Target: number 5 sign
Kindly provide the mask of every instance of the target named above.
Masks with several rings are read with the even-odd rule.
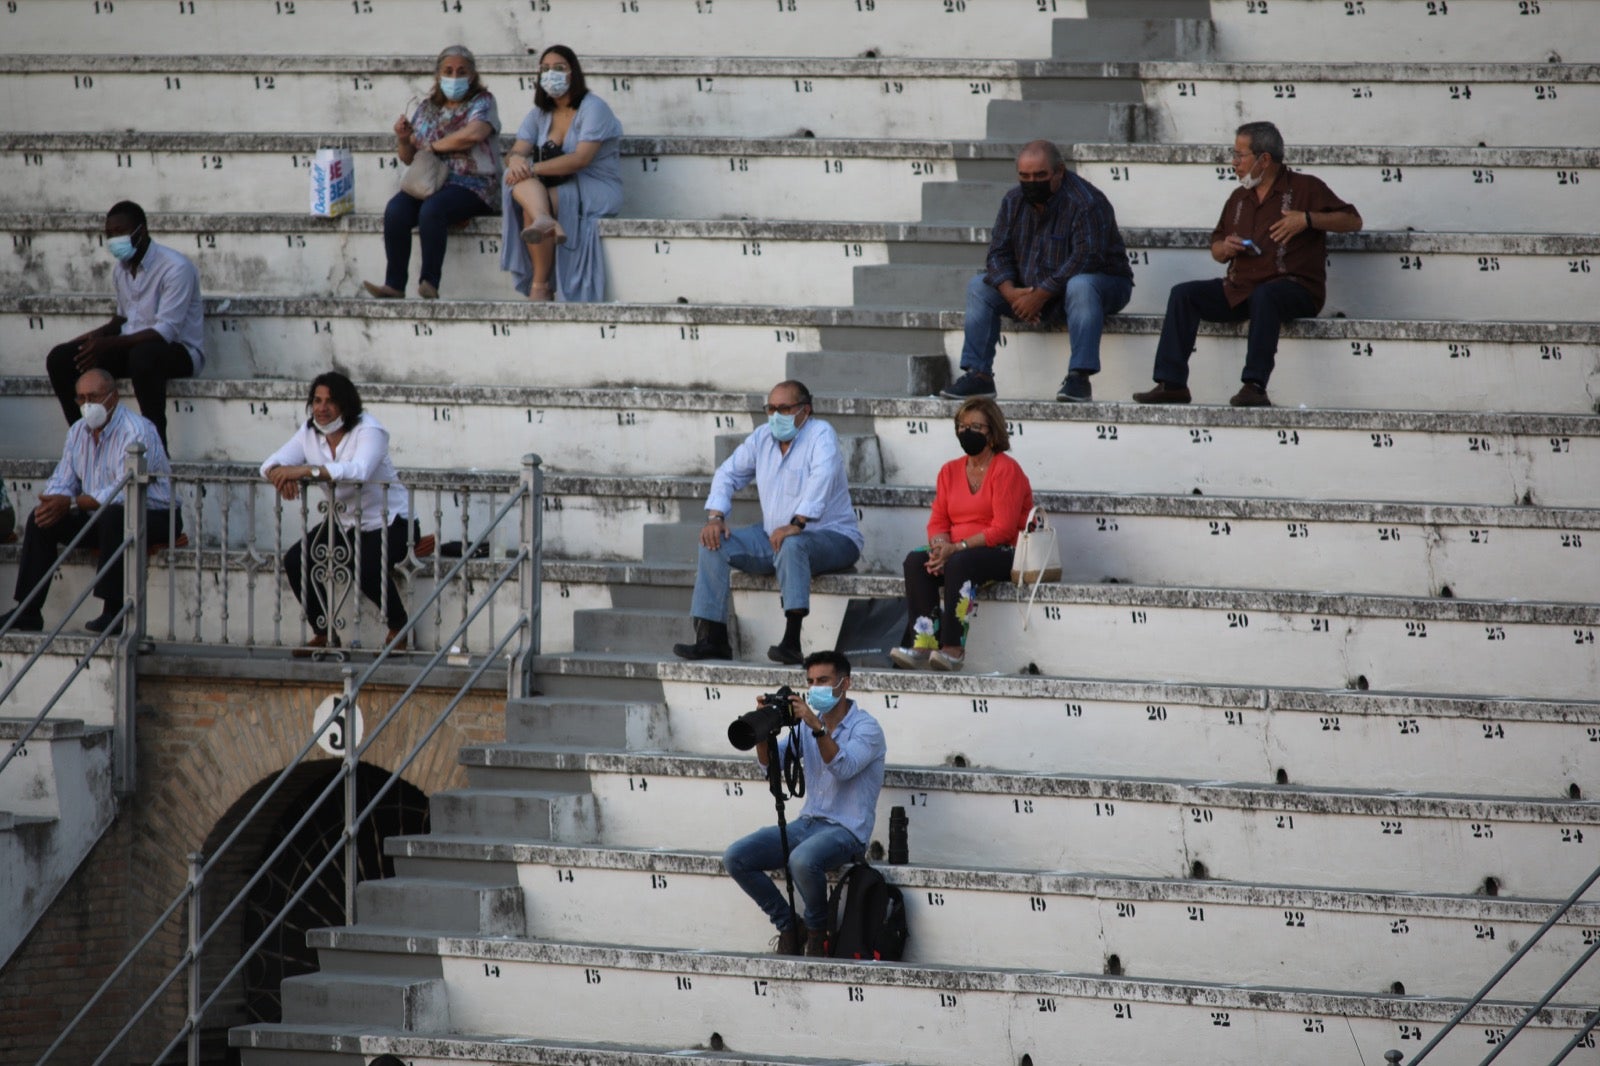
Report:
[[[354,706],[354,723],[352,728],[343,712],[334,714],[341,697],[330,694],[315,711],[313,721],[313,731],[318,730],[331,718],[335,719],[334,723],[318,737],[318,745],[333,756],[343,757],[349,744],[359,745],[364,735],[364,724],[362,714],[358,705]]]

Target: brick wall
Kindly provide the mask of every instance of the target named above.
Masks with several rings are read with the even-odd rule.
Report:
[[[326,683],[202,679],[148,678],[140,682],[139,790],[0,975],[0,1064],[32,1063],[126,952],[185,886],[188,853],[217,846],[244,812],[242,800],[275,777],[311,735],[313,711],[341,686],[332,673]],[[53,1061],[88,1062],[183,954],[186,914],[180,909],[115,993],[92,1013],[80,1036]],[[466,783],[455,756],[460,745],[503,740],[503,695],[489,688],[467,698],[404,777],[426,795]],[[422,690],[363,760],[392,770],[448,702],[448,691]],[[181,979],[163,1000],[157,1021],[140,1028],[115,1062],[147,1062],[183,1023],[184,994]],[[398,688],[371,688],[359,700],[369,735],[401,692]],[[219,937],[226,959],[208,960],[205,966],[213,981],[236,960],[238,936],[231,930]],[[316,758],[332,759],[318,747]]]

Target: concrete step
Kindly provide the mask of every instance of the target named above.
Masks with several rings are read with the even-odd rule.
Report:
[[[572,355],[541,368],[540,385],[574,388],[740,389],[763,396],[773,382],[797,374],[819,395],[911,396],[874,376],[874,389],[855,385],[859,370],[835,352],[888,352],[916,367],[916,396],[933,393],[942,349],[947,374],[955,373],[963,341],[959,310],[731,305],[530,305],[525,301],[395,301],[213,297],[207,304],[207,378],[308,380],[335,358],[361,381],[497,386],[524,380],[531,338]],[[1275,403],[1323,408],[1410,409],[1426,394],[1431,410],[1592,413],[1600,396],[1600,326],[1577,322],[1445,321],[1317,318],[1286,326],[1271,387]],[[61,294],[0,298],[0,375],[37,376],[50,346],[105,322],[104,298]],[[1001,398],[1053,399],[1070,354],[1064,331],[1013,328],[1003,333],[995,364]],[[1095,396],[1119,402],[1148,386],[1161,316],[1122,313],[1108,320]],[[1224,402],[1235,389],[1243,358],[1243,333],[1232,325],[1203,327],[1191,365],[1191,387],[1202,402]],[[481,354],[474,364],[449,375],[429,351],[468,344]],[[633,356],[642,349],[656,356],[643,364]]]
[[[831,391],[848,391],[856,393],[919,396],[935,394],[952,380],[949,362],[942,350],[917,354],[827,350],[790,352],[786,364],[789,377],[807,381],[825,382],[832,386]]]
[[[692,520],[678,523],[653,523],[645,526],[643,533],[643,558],[653,563],[680,565],[693,565],[698,556],[700,532],[705,526]]]
[[[362,923],[369,926],[395,926],[486,936],[524,936],[526,928],[522,892],[500,885],[477,884],[424,877],[398,876],[361,882],[357,887],[357,912]]]
[[[229,1046],[240,1049],[242,1066],[366,1066],[370,1054],[392,1054],[409,1063],[429,1063],[427,1056],[441,1056],[437,1061],[488,1064],[539,1063],[551,1066],[679,1066],[686,1059],[709,1059],[707,1044],[679,1047],[638,1044],[623,1047],[613,1042],[589,1043],[521,1037],[502,1038],[441,1033],[414,1036],[384,1032],[358,1032],[354,1026],[341,1028],[279,1024],[259,1024],[229,1029]],[[721,1066],[877,1066],[854,1059],[840,1058],[815,1059],[726,1050],[725,1046],[713,1059]]]
[[[280,987],[285,1021],[302,1024],[368,1025],[415,1032],[450,1031],[450,1001],[445,980],[439,977],[390,976],[374,973],[365,974],[321,973],[285,977]]]
[[[447,981],[478,993],[452,1003],[452,1023],[461,1031],[515,1031],[545,1038],[704,1043],[710,1025],[727,1047],[768,1045],[778,1032],[810,1052],[949,1065],[998,1060],[991,1050],[1005,1046],[1006,1061],[1021,1053],[1045,1062],[1067,1038],[1100,1061],[1170,1061],[1185,1047],[1191,1055],[1221,1066],[1244,1066],[1267,1056],[1275,1061],[1312,1062],[1305,1049],[1328,1056],[1335,1024],[1341,1049],[1352,1038],[1368,1061],[1378,1061],[1404,1025],[1428,1038],[1458,1005],[1450,999],[1357,996],[1272,986],[1237,986],[1119,979],[1058,972],[823,962],[706,953],[655,952],[585,945],[403,937],[330,929],[310,934],[318,948],[355,952],[441,955]],[[838,995],[840,983],[858,989],[859,1002],[905,1021],[894,1027],[816,1027],[812,1021],[815,1000]],[[1583,1025],[1581,1009],[1551,1009],[1513,1046],[1512,1061],[1525,1064],[1549,1055]],[[1520,1008],[1496,1001],[1481,1008],[1448,1047],[1482,1046],[1487,1030],[1499,1031],[1516,1020]],[[522,1008],[529,988],[540,988],[541,1012],[533,1019]],[[487,963],[501,968],[499,980],[474,979]],[[1130,1027],[1125,1022],[1147,1016],[1150,1023]],[[751,992],[765,1001],[750,1009]],[[635,1009],[616,1009],[623,996]]]
[[[897,765],[1199,779],[1210,777],[1326,788],[1354,785],[1367,788],[1572,799],[1600,795],[1600,704],[1505,697],[1489,699],[1162,681],[1094,681],[1046,676],[955,675],[858,669],[853,676],[853,696],[884,724]],[[611,692],[617,699],[658,700],[667,706],[671,750],[710,756],[730,756],[725,727],[762,694],[794,682],[797,672],[765,663],[695,663],[663,658],[630,660],[572,655],[541,659],[540,689],[552,693]],[[668,748],[654,736],[633,750]]]
[[[670,728],[665,704],[634,700],[541,696],[506,701],[506,743],[534,743],[558,745],[586,745],[634,749],[666,747],[670,739]]]
[[[903,892],[912,933],[904,961],[917,965],[964,965],[979,957],[990,965],[1184,980],[1289,984],[1381,995],[1401,985],[1408,995],[1471,995],[1500,963],[1510,942],[1523,943],[1549,915],[1550,903],[1482,897],[1418,894],[1391,895],[1202,881],[1123,879],[1084,874],[880,864],[879,870]],[[707,948],[759,950],[771,926],[726,874],[719,854],[660,849],[580,848],[509,843],[493,845],[411,836],[387,842],[398,867],[410,870],[452,869],[485,857],[514,866],[529,899],[530,938],[692,950]],[[1584,904],[1507,977],[1498,994],[1515,999],[1538,999],[1582,945],[1584,928],[1600,920],[1597,904]],[[1579,974],[1580,986],[1565,988],[1558,1002],[1580,1003],[1600,986],[1600,978]],[[1263,945],[1258,953],[1233,950],[1244,942]],[[913,854],[920,824],[910,823]],[[597,912],[609,916],[603,927],[592,919]]]
[[[573,646],[589,653],[648,652],[667,655],[675,642],[691,642],[695,640],[688,609],[686,590],[682,609],[600,609],[575,611],[573,617]]]
[[[625,303],[770,304],[776,292],[799,305],[962,309],[967,282],[982,269],[988,230],[964,225],[614,219],[601,221],[607,269],[607,299]],[[1582,309],[1598,288],[1592,264],[1600,257],[1600,239],[1581,235],[1427,234],[1369,232],[1329,241],[1327,317],[1356,316],[1402,321],[1482,318],[1512,321],[1583,321]],[[206,291],[292,296],[360,298],[362,280],[381,279],[385,268],[379,217],[350,215],[332,225],[312,225],[299,216],[215,215],[152,220],[153,231],[166,243],[192,253]],[[9,215],[0,229],[29,249],[0,268],[0,279],[16,292],[106,291],[110,258],[95,248],[91,227],[66,217],[27,218]],[[1206,249],[1210,230],[1123,230],[1136,280],[1127,314],[1162,314],[1172,285],[1221,275]],[[509,276],[499,268],[499,227],[493,220],[476,220],[448,242],[441,291],[453,298],[512,298]],[[411,340],[433,336],[414,324]],[[902,275],[901,280],[874,280],[878,274]],[[303,242],[292,255],[285,243],[292,240]]]
[[[596,811],[593,795],[568,791],[513,789],[495,790],[475,788],[440,792],[430,797],[430,824],[434,831],[446,834],[484,835],[535,840],[581,842],[593,841],[598,830],[595,820]]]
[[[1090,870],[1119,876],[1209,879],[1387,891],[1480,892],[1547,898],[1568,894],[1594,867],[1583,840],[1600,831],[1600,809],[1594,802],[1452,796],[1349,788],[1318,789],[1215,781],[1188,781],[892,766],[886,772],[872,840],[886,840],[890,807],[900,804],[918,825],[916,851],[920,863],[1011,869]],[[587,774],[596,806],[597,844],[630,847],[670,846],[717,851],[771,817],[755,759],[651,753],[549,751],[523,746],[462,750],[464,765]]]
[[[1043,130],[1050,130],[1052,137],[1067,141],[1094,141],[1129,142],[1147,139],[1148,123],[1142,106],[1134,103],[1109,103],[1085,101],[1013,98],[991,100],[988,105],[985,132],[988,138],[1009,141],[1025,140]]]
[[[999,199],[1015,180],[1013,159],[1020,142],[893,139],[727,138],[679,135],[622,138],[623,217],[642,219],[773,219],[874,222],[952,221],[983,225],[993,223]],[[357,213],[380,215],[396,184],[392,136],[373,133],[141,133],[120,130],[94,133],[0,133],[0,153],[23,161],[7,171],[14,201],[50,212],[83,210],[73,184],[117,188],[153,213],[207,212],[242,197],[257,212],[304,214],[305,185],[284,178],[285,170],[304,171],[319,147],[338,139],[354,153]],[[1293,145],[1294,166],[1315,174],[1358,207],[1369,231],[1576,233],[1571,219],[1600,208],[1600,185],[1591,177],[1600,156],[1593,148],[1490,148],[1435,146]],[[1069,166],[1109,195],[1123,227],[1181,228],[1214,219],[1233,180],[1230,163],[1213,144],[1113,143],[1086,141],[1061,145]],[[1538,210],[1549,196],[1562,210]],[[775,186],[786,190],[780,203],[769,195]]]

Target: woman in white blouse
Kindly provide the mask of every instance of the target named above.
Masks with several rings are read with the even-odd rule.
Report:
[[[309,531],[283,554],[283,568],[296,598],[306,610],[313,636],[292,654],[306,658],[316,649],[340,644],[336,631],[347,623],[329,618],[323,589],[335,578],[335,568],[347,572],[359,561],[359,588],[383,613],[389,629],[384,644],[392,644],[409,617],[391,572],[393,565],[406,558],[418,532],[406,487],[400,483],[389,453],[389,434],[371,415],[364,412],[355,385],[343,374],[329,371],[314,379],[307,402],[308,420],[260,468],[284,500],[298,500],[302,481],[335,482],[333,514]],[[302,567],[302,556],[307,549],[312,557],[308,574]]]

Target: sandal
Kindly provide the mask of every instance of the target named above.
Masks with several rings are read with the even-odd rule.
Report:
[[[556,218],[546,215],[540,215],[532,223],[521,231],[520,238],[524,243],[531,245],[541,244],[546,238],[554,237],[558,244],[565,242],[565,234]]]
[[[363,281],[363,288],[370,296],[380,299],[402,299],[404,294],[384,284],[376,284],[371,282]]]

